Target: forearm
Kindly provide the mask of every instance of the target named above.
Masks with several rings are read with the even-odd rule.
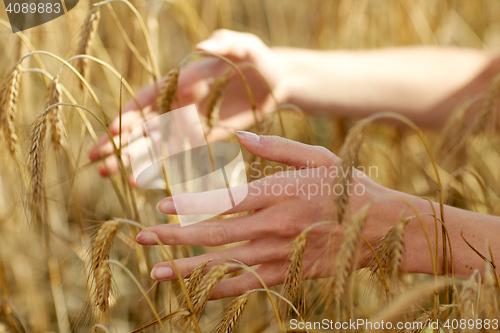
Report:
[[[497,241],[500,237],[500,217],[487,215],[464,210],[444,205],[444,211],[445,221],[450,240],[453,257],[454,272],[457,277],[465,277],[469,275],[477,268],[483,274],[486,264],[467,244],[462,236],[481,253],[488,257],[488,250],[486,246],[486,240],[490,241],[493,257],[500,261],[500,246]],[[433,274],[433,267],[427,238],[423,227],[418,219],[414,218],[406,226],[404,235],[405,249],[401,269],[406,272]],[[421,216],[424,225],[430,241],[434,258],[438,253],[437,260],[438,273],[442,275],[444,264],[441,225],[438,221],[437,234],[434,216],[428,216],[435,211],[436,215],[440,216],[439,203],[432,202],[433,209],[428,201],[403,193],[390,190],[389,193],[396,195],[412,203],[415,208]],[[390,220],[395,222],[406,206],[403,202],[391,202],[390,206],[381,202],[376,209],[377,218]],[[405,216],[410,217],[416,213],[409,208]],[[448,262],[451,263],[451,257],[448,249]],[[439,247],[436,250],[436,235]]]
[[[493,78],[500,70],[500,56],[472,49],[425,47],[412,47],[356,51],[318,51],[283,48],[272,49],[282,58],[284,63],[286,100],[306,110],[323,114],[332,114],[351,117],[364,117],[380,111],[393,111],[405,115],[421,126],[430,127],[441,127],[456,104],[467,97],[485,91]]]

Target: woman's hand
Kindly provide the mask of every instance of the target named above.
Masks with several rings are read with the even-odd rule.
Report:
[[[269,48],[255,35],[224,30],[218,30],[207,40],[197,45],[197,50],[209,51],[226,57],[238,64],[245,63],[252,63],[265,76],[280,103],[284,100],[284,90],[283,75],[284,61],[276,53]],[[207,101],[211,91],[211,83],[229,67],[226,63],[216,57],[209,57],[188,65],[181,69],[178,84],[178,91],[173,105],[174,109],[195,103],[202,116],[206,114]],[[220,113],[221,125],[233,128],[242,129],[252,124],[254,120],[244,85],[240,77],[233,70],[226,89]],[[259,75],[251,68],[242,65],[241,69],[249,83],[260,114],[271,111],[274,105],[268,88]],[[123,110],[122,121],[122,142],[127,142],[128,135],[133,129],[142,124],[143,120],[134,102],[130,101]],[[154,85],[149,85],[140,89],[136,95],[140,105],[145,109],[147,120],[157,115],[155,108],[156,97]],[[102,155],[108,155],[113,153],[113,148],[108,136],[103,136],[100,141],[100,151]],[[110,173],[118,172],[118,165],[114,155],[106,158],[106,164]],[[119,121],[117,117],[110,126],[110,131],[115,137],[115,141],[118,145]],[[100,156],[98,148],[94,147],[90,152],[89,156],[92,161],[98,160]],[[106,177],[107,173],[104,164],[100,169],[100,174]],[[122,151],[124,155],[124,162],[128,163],[126,146]],[[164,82],[165,78],[160,81],[160,89]]]
[[[188,245],[221,246],[233,243],[249,241],[236,246],[190,258],[175,260],[181,275],[186,276],[196,267],[210,258],[223,257],[235,258],[249,266],[259,265],[256,271],[268,286],[283,283],[288,267],[288,261],[292,242],[302,231],[314,223],[320,221],[332,220],[334,215],[332,189],[339,160],[334,154],[321,146],[311,146],[274,136],[259,136],[246,132],[236,132],[242,146],[255,155],[291,166],[296,169],[281,172],[259,179],[248,184],[248,195],[241,203],[225,214],[254,211],[248,215],[216,220],[206,221],[185,227],[175,224],[165,224],[149,228],[137,235],[137,241],[144,245],[156,245],[150,232],[155,233],[163,244],[172,245]],[[342,226],[325,226],[314,228],[308,235],[308,244],[304,261],[304,272],[306,279],[325,276],[327,266],[335,261],[335,257],[325,256],[326,240],[325,235],[332,230],[335,237],[332,255],[335,255],[342,242]],[[350,188],[345,189],[351,194],[350,212],[354,213],[376,196],[384,193],[385,189],[375,184],[360,172],[354,169],[356,173]],[[222,281],[211,295],[214,299],[242,294],[247,290],[262,287],[253,274],[247,272],[239,276]],[[175,198],[176,202],[185,200],[191,203],[193,212],[201,213],[211,207],[203,207],[204,199],[218,194],[216,190],[197,194],[184,194]],[[386,229],[372,214],[367,223],[365,230],[366,238],[374,242],[382,236]],[[176,279],[169,262],[158,263],[153,269],[152,278],[161,281]],[[171,197],[160,202],[157,209],[166,214],[176,214],[174,203]],[[242,186],[230,189],[232,193],[242,190]]]

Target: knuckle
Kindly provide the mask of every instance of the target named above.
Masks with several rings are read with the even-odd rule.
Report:
[[[275,229],[278,236],[278,237],[285,238],[293,238],[300,234],[301,230],[295,220],[281,220],[276,223],[276,229]]]
[[[160,240],[164,243],[167,244],[177,244],[178,240],[179,240],[177,235],[175,231],[170,228],[166,228],[166,229],[162,231],[162,236]]]
[[[206,237],[205,242],[208,246],[216,246],[226,244],[229,235],[228,234],[228,230],[224,226],[218,225],[217,226],[213,226],[209,227],[206,233]]]
[[[325,147],[321,146],[316,146],[317,153],[319,158],[320,158],[320,163],[325,164],[334,164],[336,161],[336,157],[330,150]]]
[[[211,37],[214,38],[225,38],[229,36],[232,32],[230,30],[226,29],[219,29],[213,32]]]

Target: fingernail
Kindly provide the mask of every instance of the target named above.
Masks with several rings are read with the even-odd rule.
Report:
[[[151,274],[151,278],[158,281],[161,281],[169,279],[173,276],[173,272],[172,268],[165,266],[160,266],[152,269]]]
[[[176,211],[176,209],[172,198],[171,197],[167,197],[158,203],[157,208],[157,209],[160,213],[169,214],[174,214]]]
[[[257,135],[253,133],[245,131],[236,131],[236,134],[240,140],[241,140],[252,143],[259,143],[260,141],[260,136]]]
[[[218,44],[215,40],[209,39],[210,40],[206,40],[196,45],[198,46],[195,46],[199,49],[203,49],[208,51],[212,51],[216,49],[218,45]]]
[[[143,230],[136,236],[136,241],[139,243],[145,244],[152,243],[156,243],[155,237],[153,236],[157,234],[152,233],[154,232]]]

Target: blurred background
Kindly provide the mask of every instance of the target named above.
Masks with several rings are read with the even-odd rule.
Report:
[[[16,125],[20,146],[16,159],[8,151],[5,143],[0,146],[0,284],[1,297],[0,332],[88,332],[99,319],[93,310],[89,266],[92,239],[103,222],[116,217],[135,217],[124,212],[116,193],[124,193],[125,200],[130,200],[130,194],[118,174],[114,183],[97,175],[98,163],[90,163],[86,155],[92,142],[77,112],[69,110],[64,113],[71,153],[64,155],[49,146],[45,148],[44,202],[30,202],[29,136],[34,118],[46,108],[47,87],[42,74],[30,70],[23,72],[20,86]],[[500,51],[500,2],[496,0],[159,0],[148,1],[131,0],[144,20],[160,72],[164,76],[213,31],[222,28],[254,33],[270,46],[287,46],[325,50],[336,49],[368,49],[399,46],[424,45],[456,46]],[[360,163],[378,166],[379,173],[375,181],[389,187],[417,195],[435,197],[435,177],[423,146],[414,132],[378,123],[367,128],[365,143],[360,152]],[[500,145],[496,135],[484,136],[479,132],[460,153],[460,162],[450,163],[436,150],[442,179],[450,179],[445,190],[446,203],[484,213],[499,214],[500,182]],[[45,50],[65,59],[75,56],[83,23],[93,3],[81,0],[77,6],[65,15],[43,25],[15,34],[10,29],[4,6],[0,4],[0,75],[4,82],[22,55],[34,50]],[[138,21],[131,10],[123,2],[112,2],[115,19],[107,6],[101,7],[101,19],[89,53],[112,66],[136,89],[153,81],[128,46],[123,36],[147,59],[146,43]],[[179,292],[176,283],[153,285],[149,277],[150,266],[163,258],[155,248],[142,250],[135,245],[136,228],[121,226],[109,255],[128,267],[154,300],[158,313],[164,315],[176,308],[172,295]],[[149,322],[155,318],[133,281],[119,267],[112,267],[115,291],[109,301],[111,308],[107,325],[112,332],[128,332]],[[106,112],[112,118],[119,114],[120,81],[100,65],[90,63],[87,78]],[[338,152],[354,120],[331,117],[307,117],[316,143]],[[251,297],[239,327],[240,332],[278,331],[265,295],[256,294]],[[147,226],[168,222],[155,208],[163,193],[134,189],[142,224]],[[367,277],[359,273],[356,306],[358,316],[370,316],[380,305],[380,290],[364,290]],[[284,112],[285,124],[289,138],[311,143],[304,118],[295,112]],[[96,110],[95,105],[87,92],[81,92],[75,74],[63,69],[59,79],[80,104]],[[230,299],[209,303],[201,322],[205,332],[215,327]],[[48,243],[36,227],[30,212],[33,205],[46,205],[49,222]],[[47,72],[56,75],[62,63],[46,55],[40,55]],[[201,247],[170,249],[178,257],[212,251]],[[433,148],[448,134],[426,131],[426,135]],[[23,69],[40,68],[34,56],[22,61]],[[450,174],[459,168],[469,169],[459,180],[450,178]],[[105,132],[95,119],[88,119],[99,137]],[[425,277],[411,276],[404,281],[409,285],[418,283]],[[278,127],[270,126],[269,133],[279,133]]]

